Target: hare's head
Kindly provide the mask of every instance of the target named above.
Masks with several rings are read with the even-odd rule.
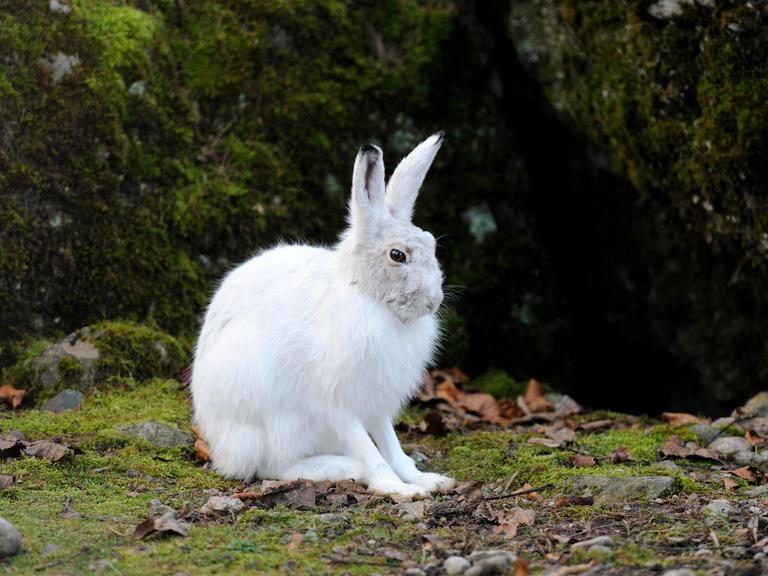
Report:
[[[443,132],[433,135],[419,145],[399,164],[386,185],[382,151],[371,143],[360,148],[355,162],[349,211],[349,228],[345,231],[339,250],[350,281],[366,294],[389,307],[396,316],[405,322],[437,311],[443,299],[442,284],[443,276],[435,254],[436,242],[432,234],[417,227],[411,221],[415,201],[424,178],[443,140]]]

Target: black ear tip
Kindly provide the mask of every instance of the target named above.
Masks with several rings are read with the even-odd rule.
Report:
[[[364,154],[378,154],[378,150],[379,150],[376,146],[370,143],[367,143],[360,148],[360,152]]]
[[[446,133],[442,130],[441,130],[437,132],[432,136],[435,136],[437,139],[436,143],[440,143],[443,141],[445,134]]]

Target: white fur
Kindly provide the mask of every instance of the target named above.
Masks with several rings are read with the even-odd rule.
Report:
[[[421,184],[443,137],[435,134],[414,150],[398,167],[386,189],[381,150],[369,145],[362,148],[355,162],[349,218],[350,225],[334,249],[297,245],[280,245],[254,257],[227,275],[210,303],[197,344],[191,385],[196,423],[209,445],[213,466],[224,475],[245,479],[253,478],[334,480],[352,477],[367,483],[373,491],[404,496],[419,496],[454,485],[452,478],[419,472],[412,459],[403,453],[391,423],[405,402],[416,390],[435,347],[438,331],[435,313],[442,299],[442,274],[434,254],[435,238],[410,223],[411,210]],[[389,256],[393,247],[407,254],[408,262],[401,265]]]

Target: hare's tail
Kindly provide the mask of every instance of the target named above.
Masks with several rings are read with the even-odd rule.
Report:
[[[364,467],[362,462],[350,457],[335,455],[323,455],[309,457],[301,460],[277,474],[279,480],[293,480],[301,478],[316,481],[321,481],[325,480],[334,481],[350,479],[362,480],[364,473]]]

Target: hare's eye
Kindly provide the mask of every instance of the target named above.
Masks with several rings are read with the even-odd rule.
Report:
[[[390,252],[390,258],[395,261],[399,263],[405,263],[406,261],[406,254],[401,251],[397,249],[392,249]]]

